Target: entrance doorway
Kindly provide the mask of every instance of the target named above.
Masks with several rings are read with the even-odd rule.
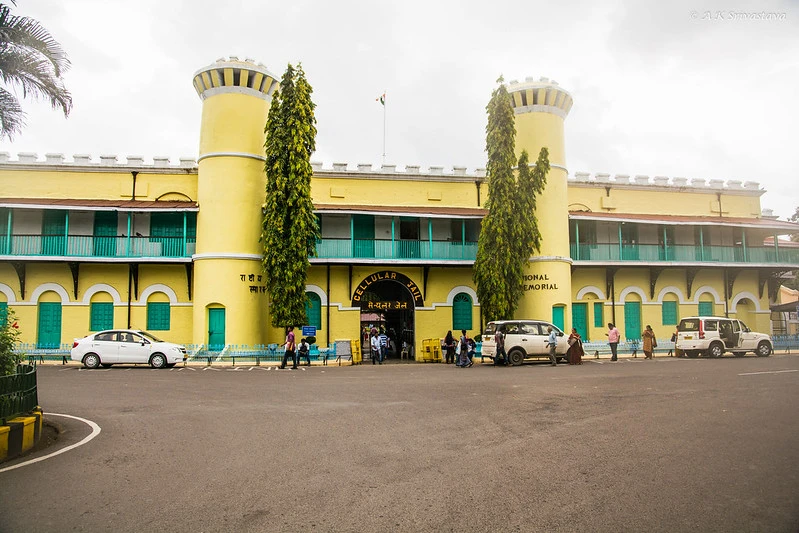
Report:
[[[364,278],[353,293],[352,305],[360,308],[361,343],[364,362],[371,359],[370,332],[375,331],[385,333],[388,338],[386,355],[388,359],[401,360],[403,353],[407,354],[409,361],[413,359],[415,339],[415,307],[425,306],[421,293],[415,282],[403,274],[391,271],[383,271]]]

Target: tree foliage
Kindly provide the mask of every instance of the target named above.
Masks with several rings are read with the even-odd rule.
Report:
[[[70,63],[66,54],[60,45],[38,21],[30,18],[13,15],[8,5],[0,3],[0,138],[6,137],[10,139],[21,130],[24,125],[25,114],[17,97],[12,91],[21,91],[23,98],[43,99],[49,101],[53,109],[61,109],[67,117],[72,107],[72,97],[64,85],[62,76],[68,70]]]
[[[279,90],[274,93],[265,129],[266,135],[265,149],[266,155],[265,171],[267,177],[265,214],[263,218],[261,240],[264,252],[263,268],[271,304],[270,311],[272,325],[278,327],[306,324],[305,312],[307,271],[310,265],[309,258],[315,255],[319,230],[310,195],[312,171],[310,158],[315,149],[316,130],[314,112],[315,105],[311,99],[312,89],[300,64],[296,69],[289,63],[281,81]]]
[[[19,340],[20,332],[16,316],[13,310],[9,308],[0,310],[0,376],[9,375],[15,373],[17,366],[22,361],[22,354],[15,353],[14,349]]]
[[[534,168],[530,170],[528,153],[523,151],[518,162],[518,178],[514,175],[515,153],[515,119],[510,97],[500,77],[500,85],[493,93],[487,106],[488,122],[486,129],[486,148],[488,155],[487,171],[489,191],[489,197],[485,204],[488,212],[482,223],[473,275],[484,316],[487,321],[512,318],[522,294],[524,270],[531,255],[540,249],[541,237],[535,214],[536,196],[542,192],[546,184],[546,176],[550,168],[547,147],[542,148]]]
[[[799,223],[799,207],[797,207],[794,213],[789,219],[792,223],[793,222]],[[799,242],[799,233],[795,233],[791,235],[791,240],[795,242]]]

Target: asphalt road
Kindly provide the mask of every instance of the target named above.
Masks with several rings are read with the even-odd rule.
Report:
[[[39,366],[40,401],[47,420],[63,430],[55,446],[0,466],[0,532],[111,531],[116,532],[381,531],[635,531],[662,532],[799,531],[799,355],[776,355],[766,358],[621,360],[617,363],[587,361],[581,366],[534,364],[516,368],[481,366],[461,370],[444,364],[323,367],[280,371],[259,367],[117,368],[89,371],[73,366]],[[47,413],[69,414],[96,422],[103,431],[90,442],[49,459],[12,470],[4,468],[80,441],[92,431],[85,423]]]

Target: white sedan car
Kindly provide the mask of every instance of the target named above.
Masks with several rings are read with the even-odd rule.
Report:
[[[71,352],[71,359],[82,363],[88,368],[94,369],[100,366],[107,368],[114,364],[148,364],[155,368],[171,367],[186,359],[186,350],[184,346],[164,341],[147,332],[139,330],[108,330],[98,332],[80,339],[75,339]]]

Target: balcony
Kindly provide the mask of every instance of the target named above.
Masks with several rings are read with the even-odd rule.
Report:
[[[676,245],[665,247],[655,244],[621,245],[617,243],[607,244],[580,244],[570,243],[570,257],[576,261],[609,262],[643,262],[648,263],[659,262],[700,263],[771,264],[799,266],[799,248],[752,247],[728,246],[710,246]]]
[[[87,258],[191,258],[195,248],[194,240],[182,237],[122,236],[118,237],[72,236],[13,235],[9,236],[0,236],[0,256]]]
[[[355,239],[347,238],[323,238],[317,242],[317,259],[352,259],[356,258],[407,261],[431,260],[438,261],[474,261],[477,253],[477,242],[473,242],[426,240]]]

